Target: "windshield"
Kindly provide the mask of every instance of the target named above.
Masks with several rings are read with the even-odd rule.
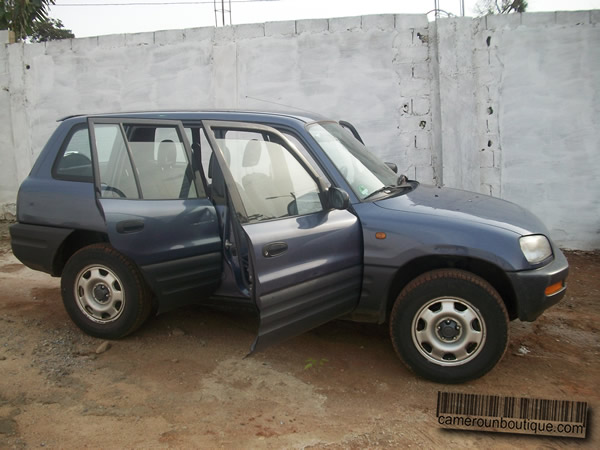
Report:
[[[356,139],[346,130],[337,123],[333,122],[312,123],[306,128],[334,164],[360,200],[364,200],[376,191],[380,191],[387,186],[395,186],[399,176],[394,172],[378,158],[367,150],[365,146]]]

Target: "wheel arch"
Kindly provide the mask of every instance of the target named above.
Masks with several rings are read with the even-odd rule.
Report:
[[[78,229],[69,234],[59,247],[54,258],[52,268],[52,275],[57,277],[61,276],[66,263],[73,254],[82,248],[92,244],[103,243],[109,243],[107,234],[100,232]]]
[[[517,301],[515,292],[508,277],[502,269],[492,263],[481,259],[449,255],[431,255],[417,258],[410,261],[396,271],[389,288],[386,309],[386,322],[389,321],[391,311],[398,295],[413,279],[429,271],[439,269],[461,269],[472,273],[484,279],[498,292],[504,303],[511,321],[517,317]]]

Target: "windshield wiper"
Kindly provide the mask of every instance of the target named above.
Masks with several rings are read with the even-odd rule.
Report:
[[[262,214],[259,213],[248,216],[247,219],[248,221],[261,220],[269,220],[274,219],[277,217],[266,216]]]
[[[404,184],[396,185],[391,185],[382,187],[372,192],[362,199],[366,200],[382,192],[391,193],[398,190],[405,189],[409,188],[412,189],[412,185],[407,183],[402,183]]]
[[[390,192],[398,190],[407,188],[412,189],[413,187],[409,182],[408,178],[402,173],[398,178],[395,185],[390,185],[382,187],[367,195],[363,200],[365,200],[379,193],[390,191]]]

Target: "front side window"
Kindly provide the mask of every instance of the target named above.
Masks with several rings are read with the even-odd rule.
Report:
[[[325,186],[329,187],[331,184],[326,176],[320,167],[316,162],[311,154],[303,143],[293,134],[289,132],[285,131],[280,131],[296,148],[307,160],[311,166],[318,174],[324,182]]]
[[[229,130],[216,140],[223,153],[227,155],[226,159],[245,208],[248,221],[253,222],[309,214],[323,210],[318,186],[316,182],[301,164],[280,141],[277,135],[266,132],[256,132]]]

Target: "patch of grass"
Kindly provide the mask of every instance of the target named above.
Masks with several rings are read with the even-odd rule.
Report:
[[[313,368],[317,368],[325,366],[329,361],[325,358],[316,359],[314,358],[308,358],[305,362],[304,370],[308,370]]]

